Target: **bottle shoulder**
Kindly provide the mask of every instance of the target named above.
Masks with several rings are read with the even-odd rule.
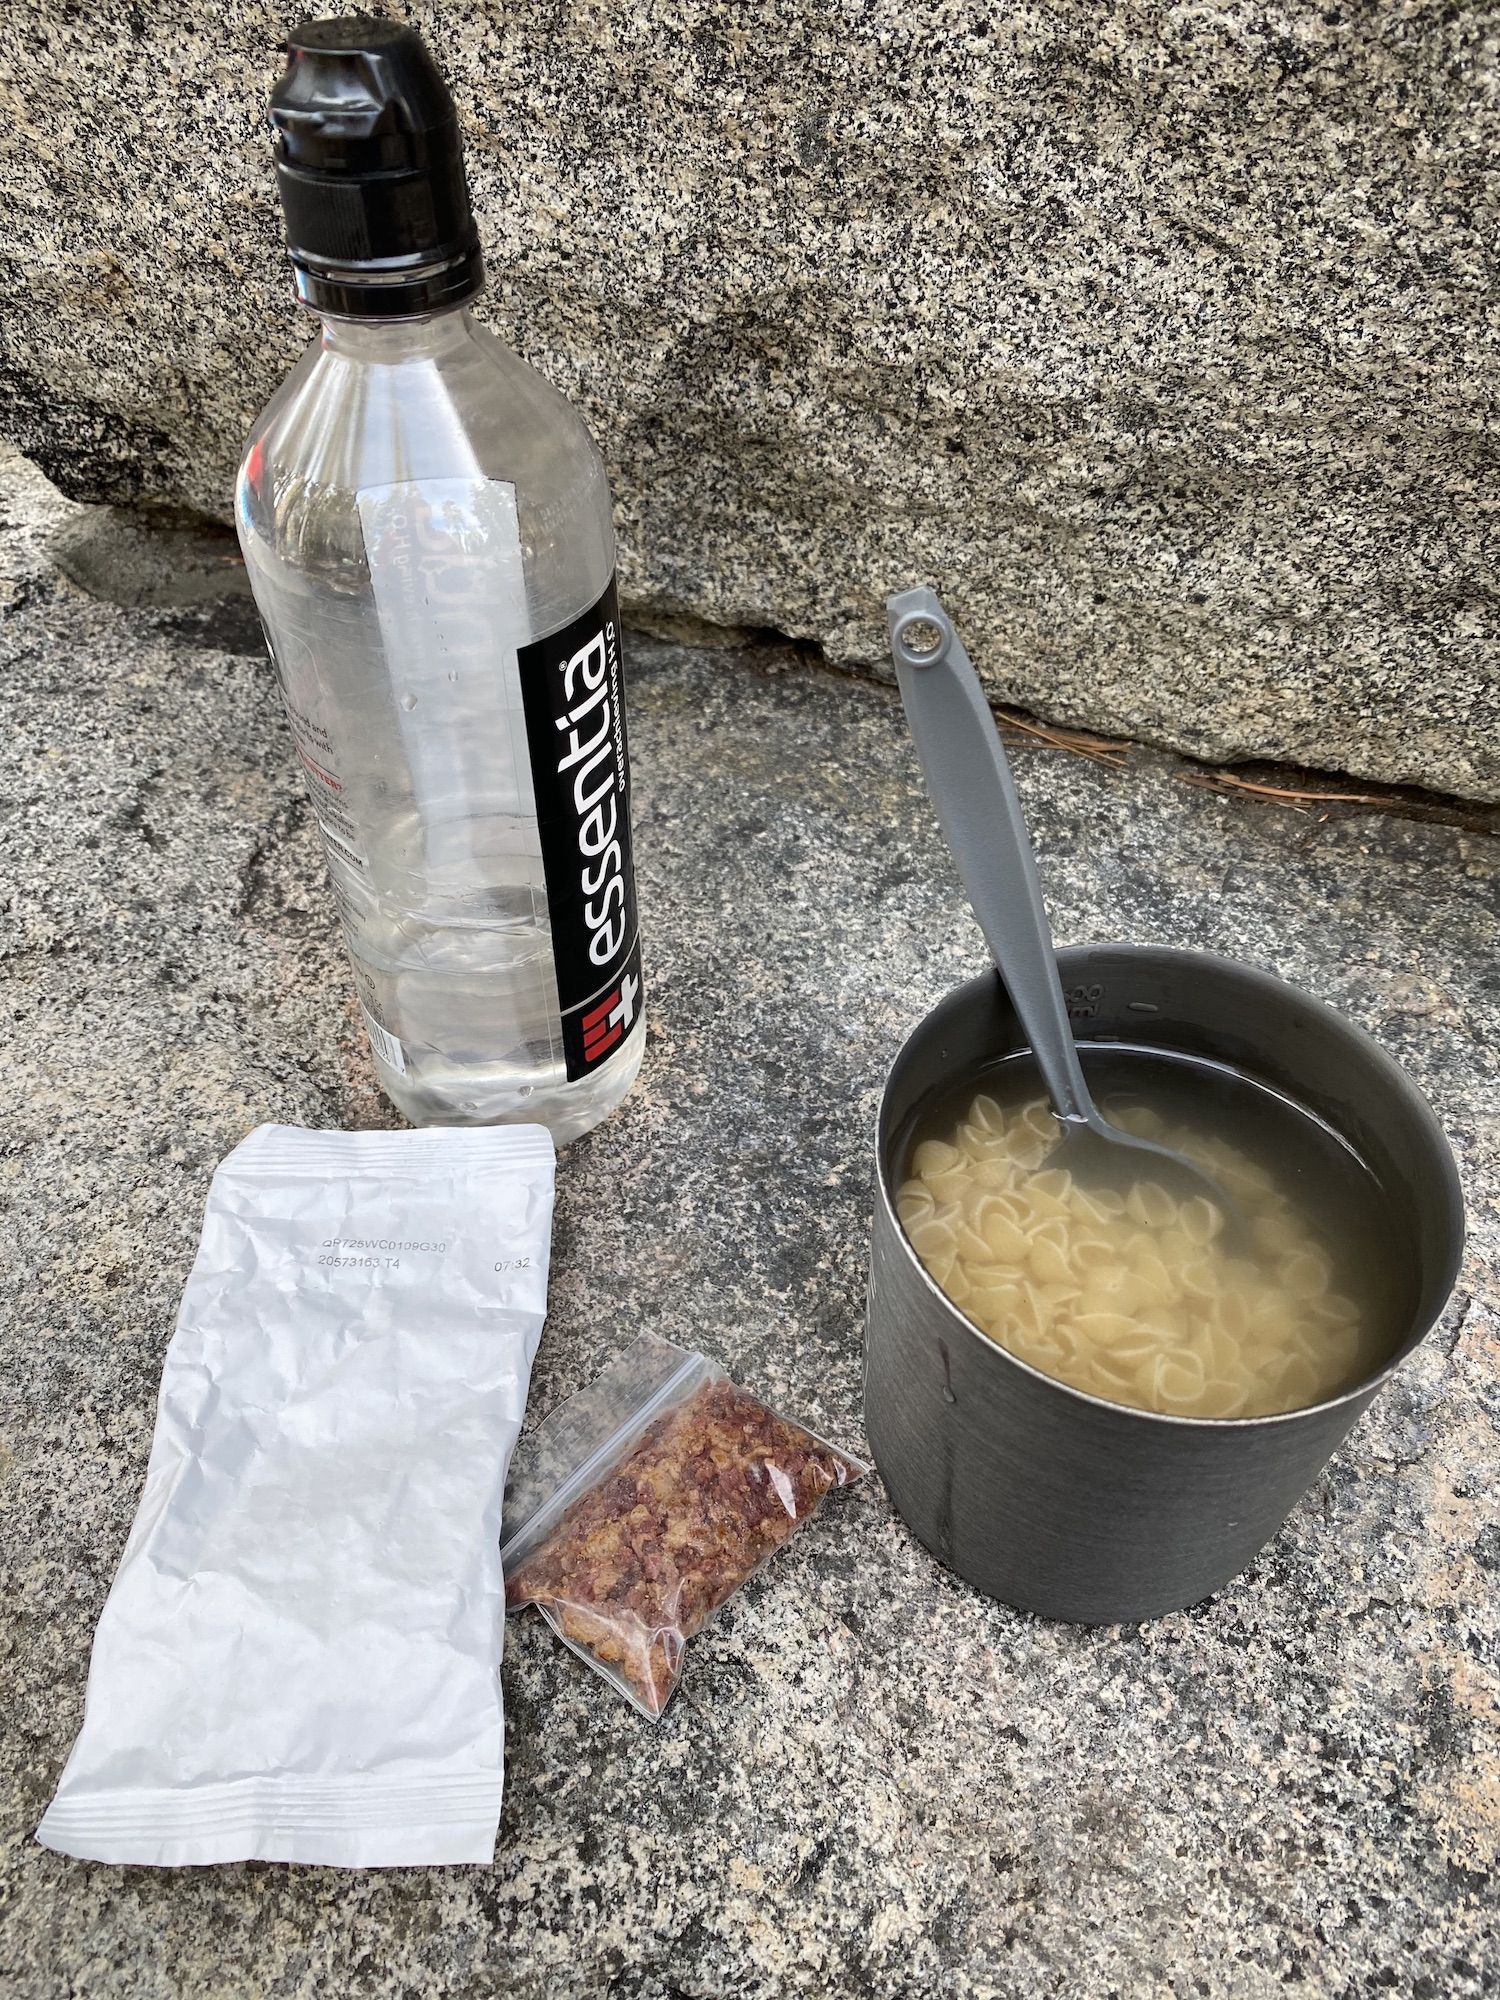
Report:
[[[541,374],[465,314],[462,325],[362,328],[318,334],[251,430],[236,488],[236,521],[252,575],[258,562],[334,572],[346,581],[364,566],[358,496],[371,489],[438,480],[499,480],[513,486],[526,561],[548,599],[558,594],[564,572],[583,566],[601,590],[614,561],[610,501],[603,462],[578,412]]]

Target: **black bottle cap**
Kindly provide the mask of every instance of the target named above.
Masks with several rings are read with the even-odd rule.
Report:
[[[287,39],[288,65],[270,100],[277,175],[299,295],[308,305],[334,314],[386,318],[416,315],[463,302],[483,288],[483,261],[469,202],[456,109],[443,79],[417,32],[401,23],[368,15],[302,23]]]

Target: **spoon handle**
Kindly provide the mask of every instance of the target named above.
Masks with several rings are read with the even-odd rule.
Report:
[[[1097,1116],[1082,1073],[1065,1004],[1034,855],[1006,755],[978,678],[935,592],[923,586],[890,596],[886,608],[892,653],[904,706],[932,801],[966,891],[1061,1119],[1093,1123]]]

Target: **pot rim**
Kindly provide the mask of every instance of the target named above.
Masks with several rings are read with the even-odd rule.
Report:
[[[914,1250],[897,1215],[886,1169],[882,1133],[892,1081],[906,1054],[941,1005],[983,981],[997,980],[1004,989],[1003,977],[994,966],[942,994],[922,1014],[903,1039],[886,1072],[875,1113],[874,1130],[876,1197],[908,1262],[950,1320],[994,1356],[1065,1397],[1116,1416],[1195,1431],[1234,1432],[1258,1426],[1291,1424],[1347,1405],[1367,1403],[1434,1330],[1453,1292],[1466,1243],[1467,1225],[1462,1186],[1450,1142],[1420,1089],[1375,1037],[1327,1003],[1262,968],[1228,956],[1192,948],[1105,940],[1055,948],[1060,963],[1086,953],[1107,952],[1212,968],[1280,996],[1291,996],[1300,1006],[1325,1017],[1354,1043],[1425,1128],[1457,1225],[1442,1288],[1443,1305],[1414,1339],[1409,1331],[1380,1369],[1336,1396],[1291,1410],[1246,1417],[1193,1417],[1153,1411],[1113,1402],[1046,1374],[985,1334],[933,1279]]]

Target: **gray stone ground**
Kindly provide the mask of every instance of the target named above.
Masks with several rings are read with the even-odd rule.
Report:
[[[355,1019],[310,825],[267,669],[242,600],[122,608],[92,600],[51,567],[46,547],[78,518],[14,462],[4,473],[0,642],[6,739],[0,810],[6,1063],[0,1088],[3,1651],[0,1984],[9,1996],[670,1996],[897,1995],[1254,2000],[1290,1995],[1450,2000],[1500,1991],[1494,1872],[1500,1835],[1500,1516],[1496,1488],[1500,844],[1487,834],[1354,809],[1321,817],[1189,787],[1183,765],[1138,752],[1119,770],[1023,743],[1015,754],[1061,937],[1146,936],[1236,951],[1321,993],[1381,1036],[1426,1088],[1460,1151],[1474,1227],[1460,1290],[1444,1321],[1251,1572],[1209,1605],[1138,1630],[1060,1629],[978,1599],[912,1543],[873,1477],[755,1581],[692,1647],[683,1693],[658,1729],[640,1722],[530,1619],[512,1627],[506,1662],[509,1782],[494,1868],[357,1874],[258,1865],[173,1874],[78,1865],[30,1839],[77,1725],[92,1630],[137,1501],[163,1355],[213,1164],[256,1122],[388,1123]],[[882,1071],[904,1029],[982,954],[931,822],[894,697],[770,652],[736,663],[646,642],[633,651],[632,717],[653,1026],[642,1082],[621,1113],[562,1162],[553,1299],[531,1404],[540,1415],[644,1326],[703,1345],[773,1399],[856,1447],[870,1127]]]
[[[1494,0],[1233,0],[1166,7],[1153,0],[660,0],[564,6],[553,0],[391,0],[425,32],[453,82],[492,284],[481,314],[582,406],[611,466],[627,599],[652,611],[808,637],[840,663],[881,661],[883,595],[915,580],[941,585],[997,695],[1045,715],[1217,756],[1274,756],[1500,799],[1493,533],[1500,25]],[[310,0],[9,0],[0,11],[0,115],[14,135],[0,192],[0,426],[79,499],[178,503],[227,518],[234,464],[251,421],[312,331],[292,305],[264,118],[282,38]]]

